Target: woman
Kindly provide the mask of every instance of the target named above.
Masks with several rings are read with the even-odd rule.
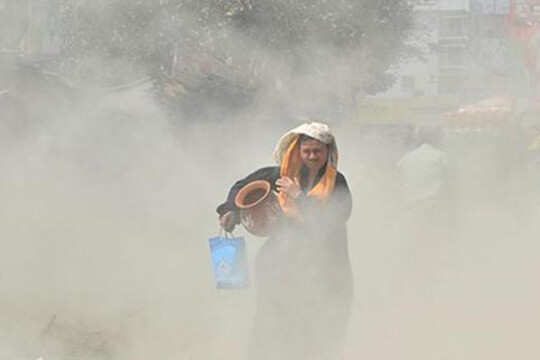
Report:
[[[250,359],[334,359],[339,356],[340,343],[347,327],[353,290],[347,245],[346,223],[351,213],[351,196],[344,176],[337,171],[338,154],[335,140],[329,128],[324,123],[305,123],[285,134],[278,143],[273,156],[280,166],[261,168],[233,185],[226,201],[217,208],[222,227],[231,232],[239,221],[238,210],[233,202],[237,193],[246,184],[255,180],[268,180],[278,195],[278,199],[282,212],[273,231],[258,253],[255,263],[255,280],[257,295],[257,311],[252,337]]]

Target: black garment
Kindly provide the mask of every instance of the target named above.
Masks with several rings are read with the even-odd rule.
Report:
[[[344,176],[338,172],[334,192],[324,205],[316,198],[307,196],[306,175],[304,171],[300,182],[303,186],[304,195],[298,201],[303,222],[281,216],[273,232],[261,248],[255,261],[255,282],[257,294],[257,311],[252,336],[250,360],[260,359],[309,360],[338,358],[341,341],[347,327],[353,293],[352,277],[347,246],[346,222],[350,215],[352,205],[351,196]],[[275,183],[280,175],[280,167],[267,167],[258,170],[233,185],[226,201],[216,209],[220,215],[230,210],[238,212],[234,204],[236,193],[249,182],[262,179],[270,182],[275,189]],[[321,173],[316,183],[321,179]]]

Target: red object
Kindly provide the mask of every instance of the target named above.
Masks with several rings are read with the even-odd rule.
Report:
[[[258,236],[267,236],[275,223],[280,209],[276,194],[272,191],[270,183],[264,180],[256,180],[245,185],[237,194],[235,198],[235,204],[240,210],[240,220],[245,229],[251,233]]]
[[[511,0],[508,18],[508,26],[511,37],[522,46],[525,64],[535,79],[538,75],[538,71],[537,67],[538,57],[537,53],[540,47],[539,39],[540,31],[540,0]]]

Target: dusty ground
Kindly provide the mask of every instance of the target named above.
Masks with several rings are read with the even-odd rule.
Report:
[[[47,137],[22,140],[17,147],[5,148],[0,164],[0,319],[0,359],[48,359],[167,360],[242,359],[252,313],[252,291],[218,291],[213,288],[207,239],[218,232],[214,209],[234,180],[259,166],[271,164],[271,151],[284,126],[273,128],[255,126],[227,128],[204,124],[170,131],[165,123],[119,123],[117,132],[104,138],[100,129],[110,133],[110,123],[66,130],[52,129]],[[348,176],[356,205],[349,225],[351,254],[356,286],[354,312],[344,352],[346,359],[482,359],[539,358],[535,336],[539,329],[536,251],[538,247],[533,233],[509,220],[513,209],[474,208],[460,211],[461,227],[448,247],[448,259],[425,271],[430,275],[411,286],[403,280],[410,269],[403,265],[403,249],[407,247],[395,222],[396,202],[390,176],[358,159],[368,151],[356,140],[353,128],[336,128],[340,142],[342,171]],[[262,240],[249,238],[249,254],[251,261]]]

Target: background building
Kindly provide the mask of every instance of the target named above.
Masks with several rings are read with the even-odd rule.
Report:
[[[30,53],[57,54],[60,50],[60,26],[59,22],[60,12],[60,0],[0,0],[0,53]]]
[[[414,6],[416,31],[409,41],[410,46],[415,49],[394,68],[396,84],[382,96],[387,97],[428,96],[450,96],[459,99],[472,99],[498,95],[509,90],[509,83],[511,92],[519,91],[514,87],[522,81],[519,74],[523,69],[523,65],[510,40],[507,23],[510,5],[510,0],[417,0]]]

